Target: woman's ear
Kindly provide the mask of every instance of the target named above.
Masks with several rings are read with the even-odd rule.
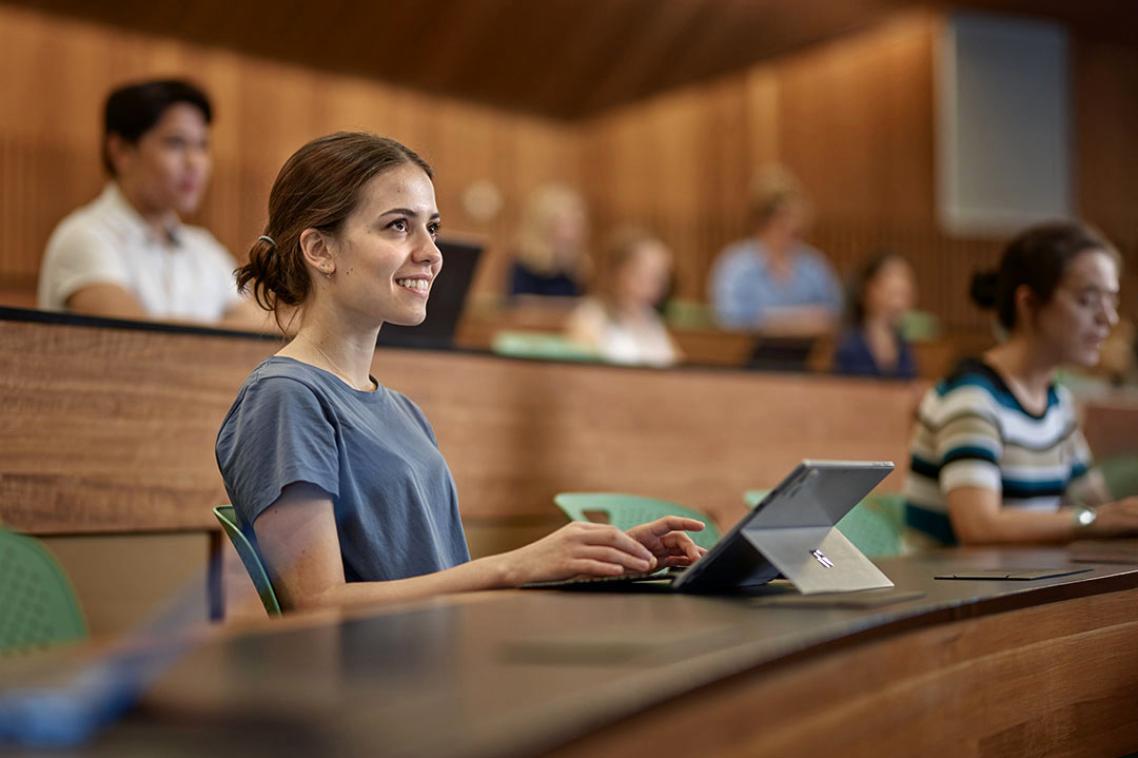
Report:
[[[1033,324],[1035,315],[1038,310],[1038,299],[1036,295],[1029,286],[1025,284],[1020,284],[1015,291],[1014,296],[1017,318],[1017,324]]]
[[[313,228],[306,228],[299,237],[299,244],[304,259],[308,265],[324,276],[329,277],[334,273],[336,268],[335,253],[330,239],[322,232]]]

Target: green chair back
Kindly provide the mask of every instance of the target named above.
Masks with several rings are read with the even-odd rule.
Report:
[[[246,570],[269,616],[280,616],[282,611],[266,570],[256,549],[238,526],[234,508],[230,505],[223,505],[213,508],[213,513],[232,543]]]
[[[664,313],[666,322],[670,327],[680,329],[707,329],[715,326],[714,312],[710,305],[696,300],[673,298],[667,302]]]
[[[553,502],[573,521],[598,521],[591,514],[601,515],[605,521],[623,530],[649,521],[668,516],[681,516],[696,519],[706,524],[703,531],[689,533],[696,545],[709,549],[721,537],[718,528],[705,514],[677,503],[629,494],[613,493],[580,492],[576,493],[558,493]]]
[[[548,360],[590,362],[599,360],[598,356],[593,352],[567,339],[559,333],[516,331],[506,330],[497,332],[492,343],[492,351],[498,354],[511,357]]]
[[[941,332],[939,320],[935,314],[927,311],[911,310],[901,318],[900,329],[903,336],[908,342],[927,342],[937,339]]]
[[[1113,498],[1118,499],[1138,495],[1138,454],[1116,456],[1100,461],[1098,467]]]
[[[837,527],[861,552],[870,557],[883,557],[900,555],[902,551],[902,535],[904,528],[904,497],[899,493],[873,493],[860,502],[838,522]],[[744,495],[744,500],[748,507],[754,508],[768,494],[769,490],[748,490]]]
[[[0,529],[0,657],[25,653],[53,645],[81,640],[88,636],[88,629],[70,582],[56,561],[41,543],[33,538]]]

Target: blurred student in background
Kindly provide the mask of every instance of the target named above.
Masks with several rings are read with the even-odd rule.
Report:
[[[613,363],[661,366],[674,365],[679,359],[679,352],[668,333],[657,309],[667,295],[672,276],[672,254],[660,240],[643,230],[627,229],[615,234],[608,248],[609,273],[599,281],[595,295],[581,303],[571,316],[568,326],[569,339],[593,351],[605,360]]]
[[[874,256],[861,267],[852,284],[849,301],[849,324],[839,339],[834,356],[834,371],[839,374],[896,379],[914,379],[917,373],[911,349],[901,333],[901,320],[912,308],[915,302],[915,279],[911,264],[904,257],[885,251]]]
[[[1092,469],[1091,453],[1079,427],[1070,393],[1054,381],[1057,368],[1065,363],[1088,368],[1098,362],[1103,343],[1116,322],[1119,291],[1119,256],[1108,242],[1076,223],[1061,223],[1030,228],[1008,244],[997,271],[975,276],[971,296],[981,307],[994,308],[1007,339],[977,359],[966,360],[927,393],[921,404],[912,443],[911,467],[906,485],[907,523],[939,544],[1059,542],[1081,537],[1138,534],[1138,497],[1113,501],[1100,474]]]
[[[563,185],[546,185],[538,190],[531,198],[525,210],[517,243],[516,258],[510,270],[509,294],[566,297],[576,297],[582,293],[584,280],[588,272],[589,261],[586,248],[589,231],[588,216],[585,202],[577,192]]]
[[[210,176],[209,135],[213,112],[207,94],[193,85],[179,80],[155,80],[124,86],[112,92],[105,103],[102,160],[110,179],[99,197],[62,219],[48,242],[39,278],[38,303],[41,308],[117,318],[183,321],[266,330],[270,324],[252,301],[237,294],[233,286],[234,259],[207,230],[182,223],[181,217],[196,212]]]
[[[734,329],[753,329],[775,334],[811,335],[829,332],[836,328],[842,307],[841,288],[829,263],[823,254],[803,242],[802,238],[810,218],[810,205],[797,181],[784,171],[771,168],[759,174],[753,188],[752,211],[754,234],[751,238],[734,243],[720,254],[713,267],[710,280],[710,297],[719,325]]]

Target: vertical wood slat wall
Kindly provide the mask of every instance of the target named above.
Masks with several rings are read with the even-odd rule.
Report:
[[[970,304],[966,295],[972,270],[996,264],[1003,240],[949,237],[939,230],[935,212],[935,125],[934,58],[941,17],[914,11],[871,31],[800,52],[714,83],[667,94],[599,117],[588,124],[584,138],[585,184],[593,194],[602,225],[631,220],[655,228],[677,252],[680,294],[704,299],[710,266],[721,247],[747,234],[748,185],[755,168],[774,162],[788,167],[809,190],[817,213],[811,241],[829,255],[841,273],[848,274],[872,251],[892,248],[915,261],[923,308],[936,313],[949,329],[985,330],[988,318]],[[1075,193],[1081,214],[1104,230],[1128,258],[1124,287],[1132,304],[1138,276],[1138,155],[1138,50],[1096,43],[1075,37],[1073,62],[1076,131],[1080,138],[1072,147],[1079,178]]]
[[[912,11],[872,30],[580,122],[562,123],[411,92],[392,85],[272,62],[233,52],[0,6],[0,82],[7,102],[0,112],[0,286],[33,287],[46,237],[59,218],[97,193],[103,180],[98,157],[100,107],[108,89],[122,81],[165,74],[190,76],[206,86],[216,102],[215,175],[199,218],[239,257],[261,229],[269,186],[285,157],[310,137],[340,128],[363,128],[394,136],[423,153],[436,167],[438,197],[447,229],[482,234],[491,248],[475,288],[485,294],[499,291],[512,234],[527,194],[543,181],[560,180],[580,185],[593,209],[598,239],[620,223],[634,222],[654,227],[676,251],[679,295],[702,300],[711,263],[724,244],[745,234],[748,187],[755,168],[778,161],[796,173],[811,192],[817,214],[811,240],[846,274],[870,251],[886,247],[905,253],[916,263],[924,308],[937,313],[949,328],[975,329],[985,322],[964,296],[971,269],[995,262],[1001,241],[948,238],[936,227],[933,64],[939,15]],[[1138,50],[1076,39],[1074,53],[1077,195],[1083,213],[1113,237],[1131,261],[1126,287],[1136,286],[1138,236],[1138,141]],[[460,195],[471,182],[488,179],[500,188],[506,204],[495,220],[485,224],[464,216]]]
[[[438,174],[437,195],[448,231],[483,235],[493,247],[477,286],[488,291],[497,289],[502,278],[504,252],[517,222],[518,207],[536,186],[554,179],[579,184],[575,131],[562,123],[426,95],[355,77],[331,74],[215,49],[0,5],[0,88],[6,103],[0,111],[0,287],[33,288],[44,246],[54,225],[67,213],[96,196],[104,181],[99,155],[103,99],[111,88],[127,81],[168,75],[189,77],[206,87],[214,103],[214,174],[200,212],[193,221],[208,227],[239,259],[263,228],[270,186],[284,160],[309,138],[340,129],[366,129],[402,140],[430,161]],[[462,190],[476,180],[492,180],[506,200],[502,212],[489,224],[465,217],[460,199]]]

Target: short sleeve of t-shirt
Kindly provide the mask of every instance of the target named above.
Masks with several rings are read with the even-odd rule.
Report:
[[[227,473],[226,484],[229,496],[243,522],[251,526],[261,512],[277,500],[286,485],[303,482],[317,486],[334,498],[339,496],[338,436],[336,428],[316,393],[299,381],[282,377],[263,377],[246,385],[221,429],[216,448],[219,467]]]
[[[202,280],[198,291],[216,295],[221,302],[220,307],[222,314],[242,301],[245,297],[237,290],[234,273],[238,263],[221,243],[207,230],[197,227],[184,227],[182,233],[192,240],[194,253],[201,256],[200,262]]]
[[[76,224],[63,224],[53,235],[49,242],[40,274],[39,307],[58,311],[64,308],[69,297],[84,287],[95,284],[113,284],[127,287],[131,278],[125,262],[108,239],[89,229]]]
[[[960,487],[971,486],[992,490],[998,493],[1002,491],[1001,471],[999,463],[1003,449],[1003,441],[997,418],[991,407],[992,402],[986,393],[977,387],[968,386],[951,391],[945,398],[941,409],[942,421],[936,436],[936,453],[941,462],[940,485],[944,495]]]

